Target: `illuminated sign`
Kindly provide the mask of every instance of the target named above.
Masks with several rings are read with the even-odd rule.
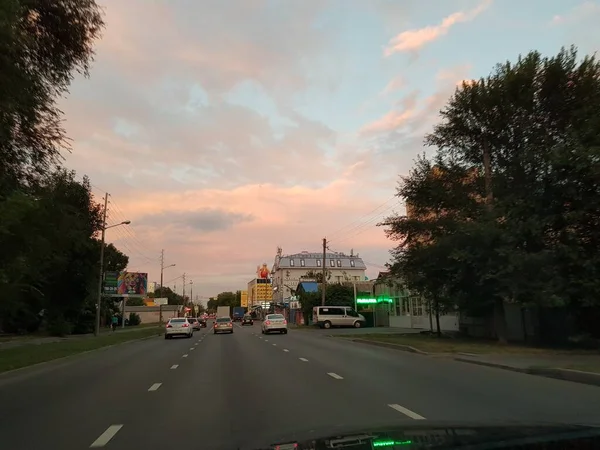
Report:
[[[357,298],[356,303],[359,304],[368,304],[387,303],[393,303],[393,299],[389,298],[379,297],[381,298]]]

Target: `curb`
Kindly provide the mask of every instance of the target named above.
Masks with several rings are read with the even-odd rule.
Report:
[[[402,351],[424,355],[432,355],[431,353],[425,352],[414,347],[406,345],[389,343],[376,341],[372,341],[358,338],[356,339],[347,339],[354,342],[366,344],[381,347],[390,348]]]
[[[596,386],[600,386],[600,374],[569,369],[557,368],[541,368],[537,367],[519,368],[500,364],[461,358],[454,358],[455,361],[490,367],[522,373],[567,381]]]
[[[17,373],[28,369],[37,368],[54,363],[65,362],[66,360],[75,358],[84,355],[123,345],[134,342],[137,342],[154,338],[162,335],[162,332],[157,332],[157,334],[143,337],[101,347],[98,348],[77,353],[50,360],[37,363],[5,371],[0,373],[0,381],[6,376],[17,374]]]

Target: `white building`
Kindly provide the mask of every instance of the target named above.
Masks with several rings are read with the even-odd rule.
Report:
[[[300,281],[307,280],[307,275],[321,273],[323,269],[323,253],[304,251],[296,254],[282,255],[282,251],[279,247],[271,273],[273,290],[273,301],[280,302],[289,299]],[[363,261],[358,255],[339,253],[326,253],[325,265],[327,283],[339,283],[353,281],[362,281],[366,279],[365,273],[366,267]]]

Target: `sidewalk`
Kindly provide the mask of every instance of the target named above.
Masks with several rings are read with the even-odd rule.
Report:
[[[359,343],[384,347],[419,354],[425,356],[452,359],[456,361],[535,375],[600,386],[600,352],[594,351],[574,351],[529,347],[514,345],[502,346],[486,341],[451,339],[437,340],[426,336],[410,335],[380,335],[373,334],[366,336],[334,336],[338,338],[344,338]]]

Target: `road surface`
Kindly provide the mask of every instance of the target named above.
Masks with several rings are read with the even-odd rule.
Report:
[[[289,441],[296,431],[305,438],[308,431],[329,432],[394,424],[411,424],[417,421],[482,424],[547,422],[600,424],[600,388],[423,356],[326,337],[318,333],[290,330],[289,334],[262,336],[258,325],[242,328],[237,323],[233,335],[213,335],[210,329],[195,333],[192,339],[172,339],[154,338],[109,348],[64,361],[6,374],[0,377],[0,433],[3,449],[70,450],[94,447],[112,449],[166,449],[174,439],[199,440],[189,448],[249,448],[281,439]]]

